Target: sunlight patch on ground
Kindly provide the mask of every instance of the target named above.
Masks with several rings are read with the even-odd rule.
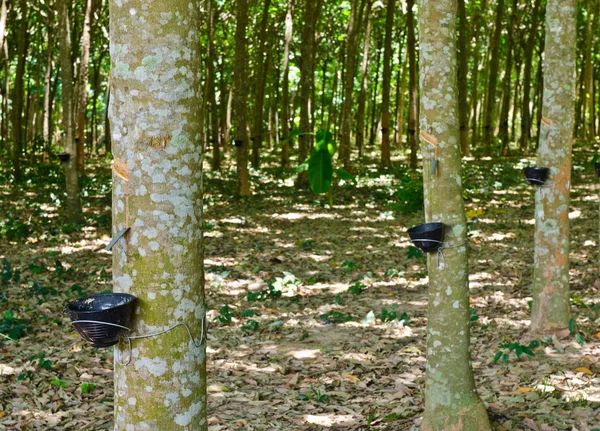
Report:
[[[582,213],[578,210],[576,210],[569,213],[569,219],[575,219],[580,218]]]
[[[328,415],[309,415],[305,416],[304,420],[308,423],[320,426],[329,427],[334,426],[348,426],[353,425],[357,423],[355,416],[351,415],[339,415],[332,414]]]
[[[336,219],[341,217],[336,214],[318,213],[314,214],[308,213],[292,213],[280,214],[276,213],[271,215],[271,217],[277,219],[296,220],[309,219],[313,220],[318,219]]]
[[[320,352],[319,350],[310,350],[306,349],[308,350],[298,350],[290,352],[290,355],[297,359],[307,359],[316,358],[316,356],[321,353]]]

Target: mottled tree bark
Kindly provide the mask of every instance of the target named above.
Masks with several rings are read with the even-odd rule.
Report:
[[[12,154],[13,170],[13,177],[18,181],[21,177],[20,159],[23,146],[23,114],[25,93],[24,88],[24,80],[25,70],[29,40],[28,24],[29,14],[28,4],[26,0],[20,0],[19,4],[20,10],[20,24],[18,28],[18,34],[16,42],[17,46],[17,66],[15,72],[13,87],[12,108],[12,128],[13,150]]]
[[[252,166],[258,169],[260,162],[260,151],[264,137],[264,124],[263,120],[264,114],[264,101],[270,53],[269,41],[267,39],[267,27],[269,23],[269,8],[272,0],[263,0],[263,6],[262,19],[258,36],[258,45],[255,64],[256,73],[255,80],[254,103],[253,128],[252,145]]]
[[[368,3],[367,8],[366,26],[363,47],[363,55],[361,67],[361,88],[358,99],[357,107],[356,130],[356,144],[359,154],[359,158],[362,158],[364,146],[365,130],[365,115],[368,80],[368,70],[370,42],[372,6],[371,2]]]
[[[180,323],[187,323],[196,341],[200,341],[205,313],[202,233],[202,185],[201,106],[200,11],[181,0],[128,1],[110,0],[110,19],[112,86],[110,113],[115,161],[113,171],[113,234],[126,226],[132,229],[113,249],[113,268],[114,290],[135,295],[139,299],[131,332],[136,335],[156,333]],[[177,431],[206,431],[206,345],[194,346],[183,326],[158,336],[134,340],[131,363],[123,366],[129,355],[128,344],[123,341],[117,346],[115,366],[115,430]]]
[[[77,169],[80,174],[84,172],[85,150],[85,141],[87,106],[87,88],[89,77],[89,62],[91,38],[90,31],[92,15],[92,0],[86,0],[86,4],[80,48],[80,62],[77,80],[75,108],[75,116],[76,126],[75,139],[77,147]]]
[[[501,142],[501,155],[505,156],[509,155],[509,120],[512,82],[513,55],[515,24],[516,16],[518,5],[518,0],[513,0],[509,17],[507,40],[506,64],[503,87],[502,108],[500,115],[499,124],[500,124],[499,135]],[[516,105],[512,107],[516,110]]]
[[[298,163],[301,164],[307,159],[311,140],[310,134],[312,131],[310,117],[310,100],[312,92],[312,86],[314,83],[314,69],[313,64],[315,59],[314,44],[317,10],[317,2],[313,0],[306,0],[304,3],[304,10],[303,14],[304,26],[302,33],[300,82],[299,86],[300,122],[299,151]],[[306,187],[308,180],[307,171],[299,172],[296,182],[296,186],[300,188]]]
[[[568,328],[570,318],[569,269],[569,210],[571,175],[571,154],[573,139],[574,107],[576,81],[575,77],[576,59],[576,34],[577,0],[548,0],[546,16],[546,46],[544,68],[545,81],[544,88],[543,122],[538,154],[538,166],[550,168],[549,185],[538,189],[536,196],[536,210],[535,258],[533,282],[533,300],[531,326],[531,332],[538,333]]]
[[[68,6],[68,0],[57,0],[59,19],[59,35],[62,95],[62,115],[64,134],[63,140],[65,152],[70,154],[69,160],[63,163],[66,185],[66,214],[68,219],[72,222],[82,223],[83,216],[80,199],[80,195],[76,165],[75,119],[72,56],[69,13]]]
[[[214,0],[207,0],[208,35],[207,48],[207,74],[206,79],[208,83],[208,101],[209,105],[210,129],[209,133],[212,152],[211,169],[218,172],[221,168],[221,157],[219,133],[219,111],[216,99],[216,90],[217,82],[215,70],[216,54],[216,49],[214,40],[215,36],[215,24],[218,18],[218,9],[214,8]],[[220,97],[225,97],[222,93]]]
[[[533,64],[532,60],[539,27],[540,17],[539,19],[542,0],[535,0],[534,7],[532,13],[532,24],[527,41],[524,47],[524,67],[522,92],[521,117],[521,125],[520,150],[523,152],[527,151],[531,134],[531,110],[530,106],[531,96],[531,77]]]
[[[469,132],[469,114],[468,91],[468,69],[470,45],[470,35],[466,11],[465,0],[458,0],[459,29],[458,48],[458,82],[459,104],[460,134],[460,143],[462,156],[470,156],[470,150],[468,138]]]
[[[502,30],[502,24],[504,8],[504,0],[497,0],[496,14],[496,18],[494,33],[492,40],[491,53],[489,68],[488,90],[487,94],[484,124],[484,155],[488,157],[491,155],[491,146],[495,128],[495,116],[496,92],[499,64],[500,38]]]
[[[294,0],[287,0],[287,9],[285,23],[285,35],[284,46],[283,67],[282,98],[281,118],[282,136],[285,140],[283,144],[281,158],[281,167],[287,167],[290,157],[289,150],[292,143],[289,138],[290,134],[290,122],[289,77],[290,48],[292,40],[293,26]]]
[[[471,147],[475,148],[477,144],[478,133],[477,132],[478,111],[479,97],[479,66],[482,41],[480,26],[481,26],[480,22],[487,12],[487,0],[481,0],[479,12],[475,11],[475,16],[473,20],[473,35],[472,39],[475,40],[475,45],[473,53],[472,82],[470,120],[472,134],[471,137]]]
[[[456,44],[456,22],[457,4],[455,0],[440,0],[435,2],[421,0],[419,9],[421,114],[420,120],[424,166],[425,209],[427,222],[442,222],[446,225],[445,242],[449,248],[445,250],[445,268],[438,266],[435,254],[428,254],[429,280],[426,378],[424,419],[421,426],[422,431],[491,431],[486,409],[476,392],[471,362],[470,343],[467,228],[464,208],[461,174],[460,121],[458,113],[458,97]],[[436,173],[430,173],[432,164],[437,157],[439,164]]]
[[[414,0],[407,0],[407,29],[408,33],[407,37],[408,43],[407,49],[408,53],[409,63],[408,67],[409,71],[409,106],[408,119],[407,142],[410,152],[410,167],[416,170],[417,166],[418,138],[417,133],[419,112],[418,111],[417,62],[417,53],[415,29],[414,8]]]
[[[340,158],[346,171],[351,171],[351,150],[350,145],[352,126],[352,113],[354,86],[354,81],[356,70],[357,61],[358,35],[362,20],[363,11],[367,0],[351,0],[352,7],[347,28],[346,57],[346,72],[344,76],[341,124],[340,133],[341,133],[340,148]]]
[[[391,166],[390,151],[390,103],[391,81],[391,68],[392,46],[392,35],[394,19],[395,0],[388,0],[387,9],[386,24],[383,65],[382,110],[381,116],[382,118],[382,136],[381,159],[380,164],[381,168],[387,168]]]
[[[248,59],[246,35],[249,17],[248,4],[248,0],[238,0],[236,4],[236,12],[235,53],[234,66],[233,89],[232,101],[234,114],[236,155],[237,171],[237,194],[244,197],[251,196],[250,182],[248,168],[248,146],[249,142],[247,128],[247,98],[248,92],[247,79]]]
[[[53,67],[54,63],[53,59],[54,33],[53,25],[54,21],[54,10],[50,7],[47,20],[47,34],[46,57],[46,62],[44,78],[44,97],[43,101],[42,128],[42,136],[44,144],[44,160],[49,159],[51,140],[50,130],[51,122],[51,104],[52,96],[51,92],[52,76]]]

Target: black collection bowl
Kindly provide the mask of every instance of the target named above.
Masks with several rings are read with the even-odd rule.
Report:
[[[107,347],[117,344],[120,338],[129,331],[123,327],[129,328],[129,323],[134,311],[135,296],[121,293],[112,293],[85,297],[68,304],[67,311],[72,321],[74,326],[82,337],[93,344],[93,346],[98,348]]]
[[[535,185],[539,186],[544,185],[549,176],[550,168],[529,167],[523,169],[523,171],[527,180],[531,185]]]
[[[70,158],[70,153],[66,153],[66,152],[64,153],[60,153],[59,152],[58,157],[61,162],[68,162]]]
[[[437,251],[443,245],[444,231],[444,223],[435,222],[433,223],[428,223],[416,226],[408,230],[408,233],[414,245],[425,253],[429,253]]]
[[[594,166],[595,171],[597,176],[600,177],[600,163],[595,163]]]

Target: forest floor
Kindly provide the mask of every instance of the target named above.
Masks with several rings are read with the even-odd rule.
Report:
[[[234,176],[206,173],[206,271],[210,326],[208,347],[209,421],[211,430],[416,430],[423,411],[427,278],[425,259],[408,241],[406,228],[423,222],[418,177],[400,168],[383,173],[374,168],[358,172],[358,185],[336,185],[333,208],[329,208],[326,197],[294,190],[292,172],[273,169],[253,174],[256,195],[244,200],[233,198]],[[517,357],[514,350],[521,343],[528,345],[529,307],[533,257],[533,213],[535,189],[525,183],[520,170],[535,159],[465,160],[463,173],[470,234],[470,274],[473,365],[478,389],[497,430],[600,430],[600,280],[598,268],[598,182],[590,162],[597,148],[581,145],[576,148],[571,211],[571,268],[572,308],[576,326],[567,338],[546,338],[531,346],[534,354]],[[113,416],[112,351],[93,349],[78,337],[63,311],[67,302],[82,295],[111,290],[111,255],[102,249],[110,239],[110,169],[107,163],[94,163],[83,183],[87,227],[61,224],[62,176],[59,165],[30,165],[22,185],[0,184],[0,350],[0,430],[110,430]],[[8,166],[1,166],[0,177],[9,178]]]

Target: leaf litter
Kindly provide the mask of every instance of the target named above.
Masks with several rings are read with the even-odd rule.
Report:
[[[317,196],[282,185],[275,172],[255,178],[257,195],[246,201],[229,196],[236,178],[209,173],[207,181],[206,255],[207,299],[209,310],[208,364],[209,430],[417,430],[423,411],[427,277],[423,258],[411,248],[405,230],[423,219],[421,214],[393,210],[396,177],[371,171],[361,174],[357,187],[337,188],[333,209]],[[600,430],[600,359],[598,251],[598,193],[593,171],[585,162],[591,155],[578,148],[574,171],[571,274],[574,331],[535,341],[528,339],[530,284],[532,273],[534,191],[520,180],[520,160],[465,162],[466,192],[470,234],[470,274],[473,365],[478,389],[497,430]],[[43,226],[32,226],[26,238],[0,241],[2,267],[0,378],[0,429],[108,430],[113,428],[112,350],[92,348],[77,336],[63,312],[66,303],[83,295],[111,291],[110,254],[100,250],[108,241],[109,197],[95,198],[85,215],[95,223],[86,229],[53,233]],[[25,201],[17,201],[17,194],[7,186],[0,187],[1,206],[21,206],[24,215],[48,192],[32,184]],[[106,165],[94,166],[106,176]]]

